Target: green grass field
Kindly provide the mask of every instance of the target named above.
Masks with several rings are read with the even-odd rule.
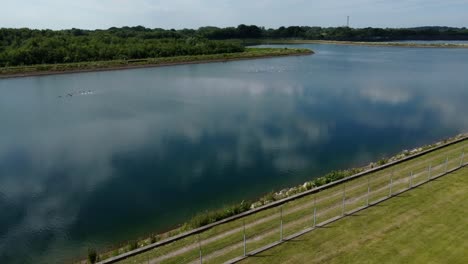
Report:
[[[335,222],[323,228],[318,229],[255,256],[250,257],[241,263],[352,263],[468,263],[468,202],[468,167],[462,169],[397,196],[382,203]]]
[[[283,233],[284,237],[313,226],[313,212],[315,207],[317,211],[316,220],[317,224],[355,209],[366,205],[368,199],[371,202],[377,200],[406,189],[412,184],[414,185],[427,180],[429,176],[433,176],[445,172],[445,160],[448,158],[447,169],[459,167],[461,155],[468,146],[468,140],[458,143],[371,174],[358,178],[346,183],[345,193],[346,201],[345,208],[343,208],[343,184],[331,188],[287,203],[282,206],[283,216]],[[245,225],[247,243],[246,250],[250,252],[279,240],[280,207],[275,207],[228,223],[220,225],[201,233],[199,237],[194,235],[124,260],[120,263],[195,263],[199,258],[199,246],[202,250],[204,263],[221,263],[239,256],[243,255],[243,226]],[[436,183],[431,183],[418,188],[423,189]],[[404,194],[392,200],[399,200],[408,194]],[[350,216],[351,219],[361,219],[361,217]],[[338,248],[332,247],[330,252],[335,252]],[[262,258],[251,258],[255,261],[261,261]],[[319,233],[324,231],[320,230],[311,233]],[[389,223],[388,219],[382,222]],[[329,228],[333,231],[337,228]],[[289,259],[289,255],[284,257]],[[368,186],[370,191],[368,195]]]

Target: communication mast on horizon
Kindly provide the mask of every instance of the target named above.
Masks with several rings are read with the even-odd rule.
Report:
[[[347,26],[349,29],[349,26],[350,16],[347,16]]]

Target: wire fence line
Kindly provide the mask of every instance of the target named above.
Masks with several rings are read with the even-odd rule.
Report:
[[[466,165],[464,148],[467,144],[462,145],[428,157],[422,161],[418,160],[412,161],[411,164],[401,163],[396,164],[384,170],[377,170],[370,174],[365,174],[359,177],[342,181],[341,185],[325,188],[317,192],[242,217],[234,221],[215,226],[196,235],[188,236],[176,241],[126,259],[119,263],[235,263],[248,256],[253,255],[293,238],[342,218],[347,215],[363,209],[432,180],[462,166]],[[463,139],[454,143],[465,141]]]
[[[426,169],[416,173],[412,171],[405,177],[401,177],[396,181],[391,180],[386,186],[380,186],[376,183],[372,184],[368,178],[367,191],[360,192],[356,192],[352,194],[346,193],[346,184],[343,185],[341,202],[335,198],[335,202],[328,206],[324,205],[323,208],[318,209],[317,205],[314,206],[310,217],[305,214],[301,217],[287,221],[283,216],[281,208],[280,211],[279,240],[255,249],[251,252],[227,262],[228,263],[235,263],[241,260],[246,256],[253,255],[277,245],[284,241],[286,241],[313,230],[318,227],[321,227],[344,217],[348,215],[364,209],[386,200],[391,197],[419,186],[427,182],[444,175],[465,165],[463,158],[464,154],[461,154],[460,163],[457,164],[457,160],[452,160],[446,159],[446,161],[434,167],[430,165]],[[266,239],[270,235],[274,235],[274,229],[270,234],[264,232],[262,237],[253,237],[251,242],[256,239]],[[374,182],[379,181],[385,181],[388,175],[382,175],[381,177],[372,179]],[[286,231],[285,229],[289,229],[290,235],[284,238]],[[371,191],[372,186],[379,186],[375,190]],[[432,172],[431,169],[437,170],[437,173]],[[320,217],[322,221],[317,221],[317,217]],[[208,255],[206,260],[212,259]],[[248,244],[248,240],[243,244]],[[308,221],[313,218],[313,221]]]
[[[225,263],[236,263],[248,256],[254,255],[304,234],[312,231],[318,227],[322,227],[346,216],[357,212],[384,201],[392,197],[417,187],[428,182],[445,175],[467,165],[463,160],[464,154],[463,152],[460,158],[451,160],[448,159],[433,167],[432,164],[416,173],[411,170],[407,177],[401,175],[395,182],[393,179],[394,173],[390,174],[391,180],[385,185],[378,183],[379,181],[383,182],[387,179],[387,175],[383,175],[377,178],[373,178],[373,183],[367,178],[367,190],[359,191],[352,194],[346,193],[346,184],[343,185],[341,202],[337,199],[329,205],[324,205],[321,209],[316,205],[313,206],[313,210],[309,210],[313,216],[309,217],[305,214],[301,217],[291,220],[288,224],[284,225],[283,215],[280,213],[281,223],[279,227],[280,231],[280,239],[260,247],[242,256],[230,260]],[[285,228],[290,228],[289,235],[284,238]],[[377,187],[373,191],[371,187]],[[321,220],[317,220],[318,216]],[[313,219],[312,223],[309,219]]]

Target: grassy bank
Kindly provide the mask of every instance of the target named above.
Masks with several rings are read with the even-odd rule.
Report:
[[[257,48],[247,48],[245,52],[202,55],[153,58],[133,60],[119,60],[76,63],[60,64],[49,64],[29,66],[13,67],[0,67],[0,78],[8,78],[28,76],[44,75],[64,73],[82,72],[126,69],[150,67],[200,63],[219,62],[248,59],[267,58],[281,56],[289,56],[314,54],[310,49]]]
[[[198,258],[199,248],[201,246],[204,257],[204,263],[221,263],[238,256],[242,255],[242,240],[244,223],[247,240],[247,251],[249,252],[278,240],[279,206],[276,206],[214,227],[204,231],[198,235],[191,235],[173,242],[164,244],[146,252],[124,260],[123,263],[140,263],[151,260],[157,263],[186,263]],[[454,145],[448,146],[424,155],[369,174],[346,183],[346,195],[347,199],[346,210],[351,210],[362,206],[365,202],[367,187],[370,179],[371,194],[367,198],[372,201],[388,195],[388,182],[393,177],[393,193],[408,188],[408,182],[417,183],[427,179],[428,165],[432,166],[431,174],[435,175],[443,171],[445,160],[449,160],[447,167],[451,168],[459,164],[461,154],[468,145],[468,141],[463,141]],[[311,212],[317,207],[317,223],[325,221],[342,213],[341,205],[343,188],[341,184],[312,195],[308,195],[281,205],[284,217],[284,236],[290,235],[311,225]],[[323,177],[296,187],[270,194],[260,200],[261,204],[267,204],[279,199],[298,193],[322,184],[348,176],[349,172],[334,172]],[[390,159],[380,161],[359,170],[365,170],[386,162],[393,161],[424,150],[424,147],[410,151],[406,151]],[[189,224],[206,224],[212,221],[213,214],[207,213],[206,218],[202,215],[197,221],[189,222],[187,228],[194,228]],[[127,252],[133,246],[107,252],[100,255],[101,259],[110,257]],[[165,238],[160,236],[146,239],[138,242],[137,247],[142,247]],[[407,176],[414,173],[411,182]],[[431,145],[433,146],[440,145],[442,142]],[[257,201],[252,206],[259,205]],[[171,234],[176,235],[177,231]]]
[[[355,263],[465,263],[468,258],[468,234],[466,230],[468,226],[468,205],[466,201],[468,197],[468,167],[460,170],[427,184],[351,216],[340,220],[326,227],[314,231],[258,255],[249,258],[241,263]]]
[[[427,48],[468,48],[468,44],[453,44],[433,43],[435,44],[427,43],[415,43],[383,42],[369,42],[347,41],[338,41],[316,40],[303,40],[281,39],[265,39],[261,40],[248,40],[244,42],[252,45],[267,44],[323,44],[346,45],[368,46],[387,47],[404,47]]]

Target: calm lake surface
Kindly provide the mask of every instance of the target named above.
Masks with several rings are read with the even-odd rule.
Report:
[[[380,158],[468,130],[468,49],[432,49],[319,45],[297,45],[315,50],[316,55],[210,64],[0,80],[0,263],[60,263],[85,256],[87,247],[101,248],[172,227],[199,211],[258,197],[270,191],[299,184],[332,170],[367,164]]]
[[[402,41],[391,41],[389,42],[406,43],[425,44],[466,44],[464,45],[468,44],[468,40],[404,40]]]

